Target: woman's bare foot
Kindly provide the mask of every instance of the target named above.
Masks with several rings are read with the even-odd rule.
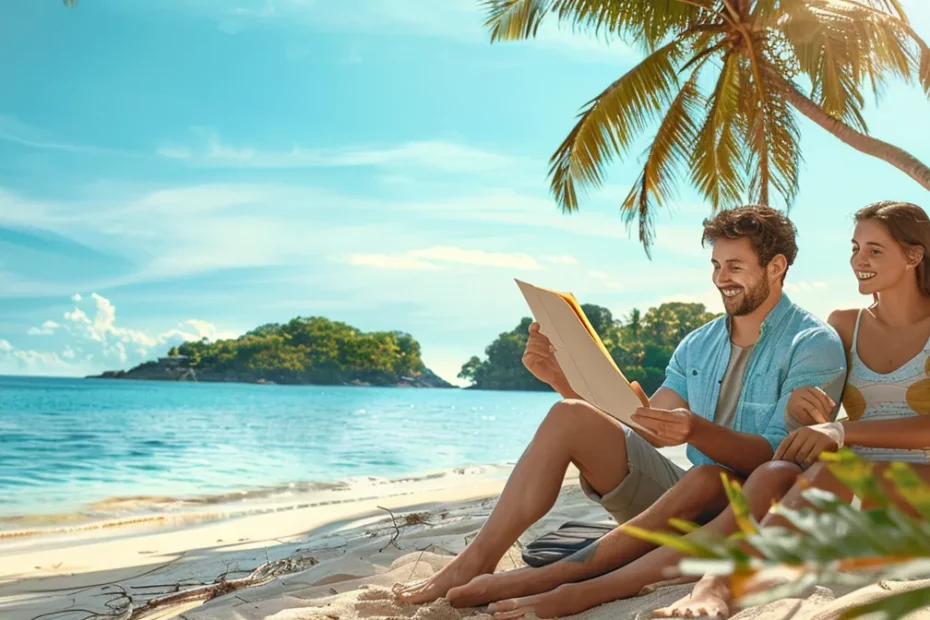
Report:
[[[683,617],[687,618],[705,616],[713,618],[729,618],[729,603],[731,599],[731,594],[728,581],[725,577],[717,576],[704,576],[695,586],[692,593],[666,608],[658,609],[653,612],[653,617]]]
[[[467,584],[478,576],[493,572],[496,566],[496,562],[490,565],[486,562],[481,562],[481,558],[475,553],[468,553],[468,549],[456,557],[437,573],[427,580],[410,585],[396,584],[393,590],[398,600],[403,603],[414,604],[427,603],[446,596],[450,589]]]
[[[596,606],[601,602],[593,597],[586,591],[583,582],[578,584],[566,584],[544,593],[531,596],[500,601],[489,606],[489,611],[493,614],[494,620],[515,620],[531,613],[542,619],[568,616],[576,614]]]
[[[539,579],[539,569],[526,567],[493,574],[479,575],[466,584],[450,589],[447,594],[447,598],[453,606],[458,608],[475,607],[497,601],[536,594],[548,591],[553,587],[546,584],[545,580]]]

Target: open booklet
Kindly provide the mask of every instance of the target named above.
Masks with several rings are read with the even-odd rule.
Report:
[[[516,280],[540,328],[540,332],[547,337],[555,348],[555,356],[572,389],[587,402],[630,427],[642,428],[631,417],[637,408],[649,405],[641,400],[612,358],[598,335],[591,325],[574,295],[538,287],[520,280]]]

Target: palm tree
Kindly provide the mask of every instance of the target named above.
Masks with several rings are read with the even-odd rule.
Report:
[[[775,192],[790,206],[798,190],[800,154],[797,111],[853,148],[893,164],[930,191],[930,169],[908,152],[870,136],[862,113],[868,89],[879,101],[889,77],[915,81],[930,95],[930,48],[913,30],[898,0],[484,0],[492,42],[532,38],[548,15],[584,31],[633,41],[649,55],[583,107],[575,126],[550,160],[551,188],[560,207],[567,213],[578,209],[578,186],[600,186],[610,158],[625,156],[637,138],[654,125],[657,130],[646,150],[641,174],[621,207],[628,224],[638,220],[639,238],[648,253],[653,239],[655,208],[666,205],[684,166],[690,173],[690,180],[715,210],[747,199],[769,205]]]

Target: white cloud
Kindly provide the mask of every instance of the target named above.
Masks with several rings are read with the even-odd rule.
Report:
[[[75,293],[71,298],[71,301],[76,303],[82,301],[82,297],[79,293]]]
[[[65,313],[64,318],[68,321],[76,323],[81,323],[90,324],[90,321],[86,314],[79,308],[76,308],[71,311]]]
[[[571,255],[565,255],[549,256],[544,258],[545,261],[553,264],[572,265],[578,265],[579,263],[578,259]]]
[[[412,250],[402,254],[353,254],[348,257],[348,261],[351,265],[403,270],[434,270],[442,268],[436,263],[447,263],[511,269],[540,269],[539,263],[530,255],[523,253],[506,253],[467,249],[453,246],[437,246],[418,250]]]
[[[63,142],[56,140],[46,131],[28,124],[13,116],[7,115],[0,115],[0,140],[39,150],[48,150],[63,151],[75,153],[105,153],[107,150],[91,146]]]
[[[39,330],[28,332],[32,336],[41,335],[53,343],[54,350],[15,347],[6,340],[0,340],[0,372],[35,374],[68,374],[73,375],[97,373],[107,369],[127,368],[166,353],[172,346],[205,338],[212,340],[238,337],[236,333],[220,331],[215,325],[199,319],[188,319],[167,330],[153,333],[124,327],[117,323],[116,306],[107,298],[95,293],[83,302],[92,302],[91,318],[82,308],[76,307],[64,314],[65,321],[61,324],[50,320],[44,322]]]
[[[192,157],[192,153],[190,149],[186,147],[180,147],[165,146],[157,148],[156,152],[157,155],[170,159],[189,159]]]
[[[413,166],[421,169],[454,172],[494,171],[518,163],[520,159],[458,143],[438,141],[412,141],[393,146],[377,147],[357,147],[334,149],[314,149],[294,146],[286,150],[262,150],[252,147],[238,147],[227,144],[215,130],[204,128],[194,128],[193,132],[199,139],[197,145],[163,145],[155,152],[162,157],[189,162],[193,165],[208,167],[236,167],[273,169],[370,166],[389,167]]]
[[[588,270],[588,276],[598,281],[597,287],[613,291],[619,291],[625,288],[622,282],[613,278],[611,274],[602,270]]]
[[[437,266],[429,262],[402,255],[374,254],[354,254],[349,256],[348,261],[351,265],[360,266],[373,267],[382,269],[403,270],[437,270]]]
[[[825,289],[828,285],[822,281],[807,281],[789,282],[791,281],[785,283],[784,290],[790,294],[806,293],[807,292]]]
[[[429,187],[434,192],[453,196],[438,199],[362,198],[307,185],[224,183],[171,187],[138,193],[136,188],[116,187],[99,199],[66,201],[58,203],[23,199],[0,188],[0,223],[46,230],[126,260],[133,268],[124,274],[103,274],[91,271],[63,282],[26,277],[0,269],[0,298],[71,296],[74,290],[98,290],[239,268],[309,266],[346,252],[345,239],[352,239],[355,248],[365,248],[353,262],[385,264],[393,268],[425,269],[424,262],[442,266],[436,259],[405,255],[404,250],[419,242],[413,220],[445,228],[443,244],[456,244],[458,224],[490,226],[528,238],[533,229],[558,232],[560,241],[538,250],[539,261],[548,264],[579,264],[567,251],[582,237],[609,239],[633,247],[638,246],[616,214],[589,207],[569,216],[560,212],[552,200],[510,190],[487,188],[487,179],[474,190],[473,174],[463,173],[467,189],[449,188],[445,181]],[[534,267],[525,258],[504,260],[505,265]],[[668,248],[668,253],[686,251],[684,245]],[[659,243],[667,237],[660,228]],[[530,239],[525,247],[539,246]],[[412,259],[397,262],[397,255]],[[477,257],[472,262],[482,262],[486,257]],[[688,247],[700,246],[693,239]]]
[[[659,299],[658,304],[673,302],[700,303],[704,305],[708,311],[718,313],[723,312],[724,309],[720,293],[713,289],[709,289],[706,293],[690,294],[677,294],[663,297]]]
[[[414,257],[433,261],[504,268],[523,269],[540,269],[539,263],[531,256],[524,253],[512,253],[490,252],[479,250],[472,250],[451,246],[439,246],[420,250],[411,251],[410,255]]]
[[[53,335],[60,326],[59,324],[51,320],[47,320],[38,328],[34,327],[29,329],[27,332],[28,335]]]

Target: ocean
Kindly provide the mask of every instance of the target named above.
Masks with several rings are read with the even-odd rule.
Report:
[[[268,502],[273,499],[406,477],[437,477],[453,471],[498,471],[518,458],[556,397],[553,393],[503,392],[460,390],[148,382],[140,381],[0,377],[0,533],[35,524],[112,518],[210,505]]]

